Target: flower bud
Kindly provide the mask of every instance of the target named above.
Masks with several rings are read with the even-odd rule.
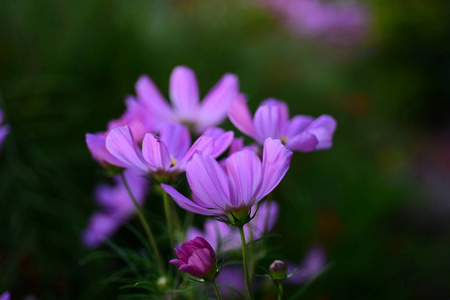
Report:
[[[269,270],[270,274],[273,280],[281,280],[286,278],[287,274],[287,264],[280,260],[276,260],[270,265]]]
[[[198,236],[194,239],[186,242],[181,245],[179,249],[175,249],[178,259],[174,259],[170,260],[170,263],[178,266],[180,271],[183,271],[188,273],[195,277],[199,277],[207,281],[213,281],[218,275],[216,254],[210,244],[204,239]]]

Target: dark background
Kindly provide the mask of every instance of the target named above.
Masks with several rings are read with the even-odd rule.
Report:
[[[134,83],[142,73],[150,75],[166,96],[171,70],[178,65],[187,65],[196,72],[203,96],[226,71],[237,74],[254,110],[264,98],[273,96],[288,101],[292,114],[332,114],[339,121],[333,148],[327,151],[295,155],[289,172],[278,190],[282,220],[276,228],[283,258],[298,262],[313,243],[323,243],[333,267],[309,288],[303,299],[448,299],[450,295],[450,86],[450,2],[443,0],[377,0],[360,2],[368,6],[371,18],[371,31],[359,45],[333,45],[293,34],[268,10],[250,1],[239,0],[227,1],[71,0],[57,1],[2,0],[0,6],[0,104],[12,129],[0,157],[0,292],[9,289],[19,298],[31,293],[41,299],[116,299],[118,286],[104,281],[121,262],[101,259],[82,264],[90,252],[81,245],[79,236],[95,206],[92,195],[94,185],[106,178],[85,147],[84,133],[104,130],[108,121],[123,114],[125,95],[134,93]],[[119,243],[127,233],[121,231],[116,238]]]

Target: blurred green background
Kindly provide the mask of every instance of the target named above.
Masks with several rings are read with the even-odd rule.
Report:
[[[84,264],[83,259],[91,252],[80,245],[80,234],[95,206],[92,195],[94,185],[106,178],[91,158],[84,141],[84,133],[104,130],[108,121],[123,114],[125,95],[134,93],[134,83],[141,74],[149,74],[167,97],[169,75],[176,65],[187,65],[196,72],[203,96],[226,71],[236,74],[253,110],[264,98],[275,97],[289,102],[291,114],[331,114],[339,121],[333,148],[327,151],[295,155],[289,172],[276,193],[281,205],[281,220],[276,228],[283,258],[298,262],[313,243],[323,243],[333,268],[307,289],[304,299],[448,299],[450,295],[450,28],[450,2],[445,0],[366,1],[371,21],[371,31],[359,45],[334,45],[296,35],[285,28],[275,14],[253,1],[239,0],[170,1],[164,0],[74,0],[58,1],[2,0],[0,6],[0,104],[12,129],[0,157],[0,292],[9,289],[20,299],[27,295],[36,295],[38,299],[115,299],[121,292],[117,285],[103,282],[122,264],[119,260],[97,260]],[[124,238],[127,232],[120,232],[116,239]],[[226,128],[233,128],[227,120]]]

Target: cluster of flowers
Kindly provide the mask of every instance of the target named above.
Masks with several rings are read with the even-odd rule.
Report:
[[[280,182],[288,171],[293,151],[308,152],[330,148],[337,121],[327,114],[316,118],[299,114],[290,119],[287,104],[277,99],[266,99],[252,116],[245,97],[240,91],[237,76],[225,74],[200,103],[197,81],[194,73],[186,67],[181,66],[174,69],[170,79],[170,97],[172,105],[167,102],[149,77],[143,75],[136,84],[137,96],[126,98],[127,111],[118,119],[110,122],[106,132],[86,135],[86,141],[93,158],[115,175],[116,184],[112,186],[103,184],[97,187],[95,195],[101,210],[92,216],[88,226],[82,234],[82,241],[89,247],[96,247],[106,238],[111,237],[119,227],[137,213],[155,253],[162,275],[165,271],[151,228],[141,210],[147,195],[150,178],[163,197],[169,235],[172,247],[183,242],[179,248],[175,249],[178,257],[170,262],[189,274],[213,285],[219,298],[220,292],[216,285],[227,272],[239,282],[245,282],[248,295],[252,300],[252,276],[247,263],[256,264],[248,255],[246,239],[257,240],[273,228],[278,217],[278,204],[273,201],[261,202]],[[193,227],[176,229],[173,215],[176,211],[169,200],[168,194],[183,210],[215,218],[206,220],[203,230]],[[324,258],[323,250],[319,247],[313,249],[302,266],[304,271],[286,281],[294,283],[303,282],[322,269]],[[220,278],[216,254],[233,250],[242,248],[243,268],[240,272],[241,276],[234,276],[236,268],[222,269]],[[235,138],[234,133],[217,127],[227,116],[240,131],[256,142],[245,146],[243,137]],[[192,192],[192,200],[178,191],[179,184],[185,177]],[[275,272],[277,281],[289,277],[285,269],[284,277]],[[280,269],[278,262],[271,270]],[[191,136],[197,136],[193,143]]]
[[[359,43],[368,36],[370,21],[368,10],[363,4],[353,1],[345,1],[335,2],[320,0],[263,0],[262,2],[273,11],[278,14],[289,29],[298,34],[314,38],[318,38],[324,41],[337,44],[348,44],[353,45]]]

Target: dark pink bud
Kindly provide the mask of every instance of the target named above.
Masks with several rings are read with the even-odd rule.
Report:
[[[178,259],[174,259],[170,260],[170,263],[178,266],[180,270],[188,273],[195,277],[203,278],[208,281],[214,280],[217,276],[218,273],[217,268],[217,261],[215,252],[209,243],[201,237],[197,237],[194,239],[183,243],[180,247],[175,249]]]
[[[273,279],[279,280],[281,279],[285,279],[287,275],[287,266],[284,262],[279,260],[275,260],[270,266],[269,269],[270,275],[271,275]]]

